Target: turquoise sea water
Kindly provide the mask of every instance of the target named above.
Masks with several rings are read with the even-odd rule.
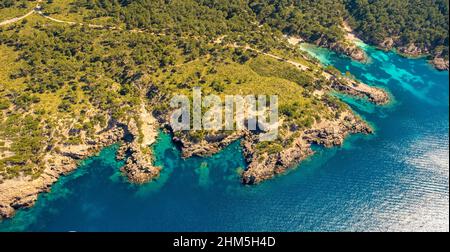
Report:
[[[344,146],[328,149],[318,149],[316,154],[293,171],[257,186],[246,187],[239,184],[238,171],[245,166],[238,142],[232,145],[220,153],[210,158],[180,159],[178,150],[173,146],[168,135],[160,134],[159,141],[154,147],[157,164],[163,167],[161,179],[143,186],[130,185],[120,176],[119,169],[122,164],[113,160],[117,145],[104,149],[99,155],[83,162],[75,172],[59,180],[53,187],[50,193],[42,194],[33,208],[21,211],[12,219],[0,223],[0,231],[398,231],[449,230],[449,89],[448,72],[438,72],[428,65],[424,59],[405,59],[391,52],[383,52],[364,46],[371,59],[369,64],[361,64],[322,49],[306,46],[307,50],[316,56],[325,64],[331,64],[343,72],[350,71],[357,78],[367,83],[386,88],[396,100],[388,107],[379,107],[340,95],[352,108],[374,126],[376,133],[371,136],[356,135],[347,139]]]

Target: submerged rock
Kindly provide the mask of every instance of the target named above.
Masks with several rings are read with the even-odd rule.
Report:
[[[91,156],[98,152],[102,148],[112,144],[116,142],[122,138],[124,133],[123,128],[115,123],[107,130],[103,130],[98,133],[95,138],[78,145],[56,145],[51,152],[50,150],[43,159],[45,168],[42,174],[37,178],[33,178],[29,176],[23,176],[16,178],[3,181],[0,185],[0,218],[9,218],[13,216],[16,210],[33,206],[37,198],[39,193],[46,192],[50,190],[52,184],[56,182],[61,175],[67,174],[77,168],[77,163],[79,159]]]
[[[445,60],[444,58],[440,57],[436,56],[438,57],[434,57],[431,61],[431,64],[437,69],[441,71],[448,71],[449,69],[449,60]]]
[[[149,146],[155,142],[157,132],[156,121],[142,104],[140,118],[137,120],[141,120],[141,128],[138,127],[135,119],[130,120],[127,125],[127,134],[131,136],[130,140],[122,144],[118,151],[116,158],[119,160],[126,160],[126,164],[121,169],[122,173],[127,177],[130,182],[138,184],[146,183],[159,176],[161,168],[153,166],[153,158]]]
[[[357,45],[352,42],[348,41],[343,41],[333,42],[331,43],[327,40],[321,38],[314,42],[318,46],[324,47],[336,52],[347,56],[357,61],[363,62],[367,61],[367,56],[363,49],[359,48]]]
[[[331,83],[331,88],[342,93],[353,96],[364,98],[378,105],[384,105],[389,103],[390,99],[389,94],[384,90],[380,88],[372,87],[368,85],[352,79],[342,77],[338,78],[333,76],[330,77]]]
[[[350,112],[346,110],[337,120],[327,120],[317,123],[310,128],[305,130],[295,138],[291,145],[285,148],[281,152],[273,153],[259,153],[255,147],[255,139],[250,137],[245,139],[243,145],[245,158],[248,163],[248,167],[242,174],[241,180],[243,184],[256,184],[264,181],[295,167],[306,158],[314,153],[311,148],[311,144],[318,144],[327,147],[342,145],[345,139],[349,134],[360,133],[368,134],[372,133],[372,129],[361,119]]]
[[[40,192],[49,192],[52,184],[56,182],[62,174],[64,175],[76,169],[79,160],[89,157],[97,153],[103,148],[122,140],[127,141],[123,146],[127,147],[119,149],[119,158],[125,158],[127,153],[131,154],[122,170],[132,183],[144,183],[159,175],[160,168],[152,166],[152,158],[150,149],[146,145],[154,142],[157,132],[155,120],[144,121],[142,128],[145,128],[143,139],[139,143],[139,130],[136,123],[133,119],[128,123],[121,123],[109,117],[108,125],[104,128],[100,128],[91,139],[80,132],[81,144],[67,144],[63,143],[53,144],[48,147],[48,152],[42,160],[45,168],[42,174],[36,178],[29,176],[21,176],[17,178],[5,180],[0,183],[0,218],[9,218],[13,216],[16,210],[33,206]],[[146,120],[152,115],[143,109],[139,118]],[[67,134],[73,134],[73,130],[67,128]],[[131,139],[127,137],[131,135]]]

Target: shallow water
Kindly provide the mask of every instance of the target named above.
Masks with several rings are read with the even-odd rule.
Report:
[[[322,49],[309,46],[302,47],[315,55],[325,64],[331,64],[343,72],[348,71],[364,82],[385,88],[392,94],[395,100],[390,106],[376,107],[366,102],[340,96],[358,113],[374,126],[376,133],[371,136],[356,135],[347,139],[343,147],[327,149],[318,148],[315,155],[287,174],[257,186],[247,187],[239,185],[238,172],[245,166],[238,142],[213,157],[182,160],[167,135],[161,134],[154,148],[157,164],[163,166],[163,173],[158,180],[143,186],[130,185],[120,176],[119,169],[122,164],[113,160],[117,145],[104,149],[99,155],[83,162],[75,172],[59,180],[48,194],[42,194],[33,208],[21,211],[12,219],[0,223],[0,230],[5,231],[355,231],[402,231],[449,230],[449,89],[448,72],[438,72],[428,65],[424,59],[405,59],[391,52],[383,52],[364,46],[371,59],[369,64],[361,64]]]

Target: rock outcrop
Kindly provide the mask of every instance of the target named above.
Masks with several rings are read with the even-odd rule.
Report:
[[[357,61],[363,62],[367,61],[367,56],[365,52],[354,43],[349,41],[345,41],[331,42],[331,43],[325,39],[320,38],[313,43],[319,46],[327,48],[338,53],[340,53],[349,57]]]
[[[130,182],[138,184],[142,184],[147,182],[159,176],[161,169],[152,165],[153,163],[153,159],[151,153],[145,151],[138,145],[134,142],[131,143],[123,144],[119,151],[119,158],[122,157],[127,159],[125,165],[121,169],[122,173],[127,177]],[[129,153],[129,156],[124,155],[125,153]]]
[[[97,137],[88,143],[77,145],[57,145],[44,157],[43,162],[45,166],[43,173],[38,178],[34,179],[29,176],[24,176],[3,181],[0,185],[0,218],[8,218],[12,217],[17,209],[26,208],[33,206],[39,194],[40,193],[49,191],[53,183],[57,181],[60,176],[65,175],[76,169],[78,160],[84,158],[94,155],[102,148],[115,143],[123,137],[123,129],[115,124],[105,131],[97,132]]]
[[[279,174],[286,172],[286,170],[293,167],[298,164],[307,157],[313,154],[309,144],[300,137],[295,140],[290,147],[283,150],[282,152],[273,154],[263,153],[258,153],[255,146],[255,141],[253,137],[248,137],[243,142],[243,152],[248,164],[247,169],[242,173],[241,178],[242,183],[250,185],[259,183],[265,180],[270,179]]]
[[[385,51],[389,50],[393,49],[393,48],[395,44],[394,39],[390,37],[385,39],[378,45],[381,48],[379,49],[387,50]]]
[[[446,61],[444,58],[437,56],[430,61],[430,62],[435,68],[441,71],[448,71],[449,69],[449,62],[448,58]]]
[[[398,47],[398,51],[402,54],[406,55],[407,56],[418,57],[429,53],[430,52],[426,49],[422,49],[414,44],[410,44],[405,46],[400,46]]]
[[[189,137],[185,135],[178,136],[174,136],[172,140],[181,148],[183,158],[194,156],[198,156],[203,157],[212,155],[218,152],[222,149],[227,146],[231,143],[237,140],[247,133],[244,131],[237,131],[229,135],[222,134],[220,133],[216,134],[212,134],[208,137],[201,141],[197,143],[195,143],[188,139]]]
[[[260,153],[256,151],[254,137],[246,137],[243,143],[244,155],[248,163],[248,167],[243,173],[241,178],[243,184],[256,184],[285,172],[294,167],[304,159],[313,154],[311,147],[311,143],[322,145],[328,147],[342,145],[347,135],[357,133],[361,133],[368,134],[372,133],[372,129],[362,120],[350,112],[341,113],[340,119],[332,120],[325,120],[300,133],[289,147],[284,149],[280,152],[270,154],[268,153]]]
[[[353,79],[343,77],[339,78],[333,76],[330,78],[331,84],[331,88],[339,92],[349,95],[362,98],[367,100],[378,105],[383,105],[387,104],[390,100],[389,94],[385,90],[378,88],[369,86],[369,85],[359,82]]]
[[[40,193],[49,191],[53,183],[57,181],[60,176],[65,175],[76,169],[79,160],[87,158],[98,152],[103,148],[123,140],[124,142],[118,153],[118,157],[122,159],[127,159],[126,164],[122,169],[123,174],[132,182],[137,183],[144,183],[158,176],[160,172],[160,168],[153,166],[151,151],[148,147],[155,141],[157,133],[156,120],[152,118],[150,113],[142,107],[141,112],[138,118],[143,123],[138,127],[136,121],[131,119],[129,123],[123,123],[110,119],[106,128],[98,130],[94,135],[94,138],[89,139],[79,132],[76,133],[82,137],[82,144],[68,144],[60,143],[48,148],[48,152],[42,161],[45,165],[45,169],[39,177],[34,179],[29,176],[22,176],[17,178],[4,180],[0,185],[0,218],[8,218],[12,217],[17,209],[32,207]],[[68,133],[72,130],[67,129]]]
[[[346,55],[352,59],[358,61],[363,62],[367,61],[367,56],[365,52],[360,48],[353,44],[339,43],[334,43],[329,47],[333,50],[344,55]]]
[[[126,133],[130,139],[122,144],[117,154],[117,159],[122,160],[126,159],[126,164],[121,169],[122,173],[127,177],[130,182],[138,184],[143,184],[159,176],[161,168],[153,166],[153,158],[149,147],[156,139],[156,129],[155,124],[156,120],[148,118],[149,114],[144,108],[142,111],[140,120],[143,120],[141,129],[139,129],[135,120],[133,119],[127,124]]]

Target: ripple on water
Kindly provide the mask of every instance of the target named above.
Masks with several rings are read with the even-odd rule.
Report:
[[[368,65],[361,65],[323,49],[308,48],[326,64],[332,64],[342,71],[350,70],[358,79],[387,88],[395,96],[396,103],[389,107],[378,108],[347,97],[340,97],[372,124],[377,133],[371,136],[356,135],[346,139],[344,146],[327,149],[315,148],[316,154],[285,175],[253,187],[240,185],[238,173],[245,166],[238,142],[213,157],[181,159],[178,151],[171,142],[169,135],[162,134],[154,147],[156,163],[164,169],[158,182],[140,186],[131,186],[120,177],[119,167],[124,164],[114,160],[115,149],[111,147],[85,162],[78,170],[57,182],[50,193],[41,195],[35,207],[25,211],[19,211],[15,218],[0,223],[0,231],[22,230],[36,231],[285,231],[449,231],[449,208],[448,73],[439,73],[429,67],[424,59],[404,59],[395,54],[375,50],[371,47],[363,46],[372,60]]]

